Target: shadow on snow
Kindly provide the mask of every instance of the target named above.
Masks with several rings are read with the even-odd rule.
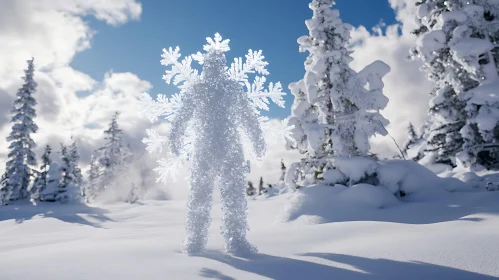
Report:
[[[199,256],[226,264],[236,269],[272,279],[331,279],[366,280],[370,279],[389,280],[397,280],[401,279],[408,280],[433,279],[474,280],[491,280],[499,278],[450,267],[421,262],[406,262],[384,259],[373,259],[355,256],[329,253],[312,253],[300,254],[301,257],[309,257],[321,259],[319,263],[310,261],[263,254],[257,254],[247,259],[231,256],[218,251],[209,251]],[[214,279],[234,279],[211,269],[203,268],[200,272],[201,277]],[[357,271],[334,266],[334,262],[354,267]]]
[[[45,218],[54,218],[67,223],[71,223],[90,226],[98,228],[102,228],[102,222],[114,221],[106,216],[108,211],[100,208],[87,206],[86,204],[81,204],[39,203],[35,206],[27,202],[11,202],[11,204],[1,207],[0,212],[0,221],[15,219],[16,223],[22,223],[37,216]]]

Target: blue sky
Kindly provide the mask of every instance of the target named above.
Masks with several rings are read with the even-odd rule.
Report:
[[[308,33],[304,21],[311,17],[312,12],[308,7],[309,0],[209,0],[184,1],[180,0],[142,0],[142,15],[140,21],[130,22],[116,28],[90,18],[87,19],[91,27],[97,31],[92,42],[92,48],[77,55],[71,64],[74,68],[90,75],[95,79],[101,80],[105,72],[112,69],[116,72],[131,72],[152,83],[153,87],[150,93],[175,93],[175,87],[167,85],[161,78],[166,68],[159,63],[162,49],[171,46],[180,46],[182,54],[187,55],[201,50],[206,37],[218,32],[225,38],[231,39],[231,50],[228,54],[228,61],[237,56],[244,56],[248,49],[262,49],[270,64],[267,69],[271,72],[268,81],[281,81],[287,93],[287,85],[302,78],[304,73],[303,63],[307,54],[298,52],[297,38]],[[356,26],[363,25],[369,28],[379,23],[381,19],[388,24],[396,22],[394,12],[390,7],[387,0],[337,0],[337,7],[340,11],[342,20]],[[283,118],[287,116],[293,99],[289,94],[285,110],[274,106],[268,116]]]

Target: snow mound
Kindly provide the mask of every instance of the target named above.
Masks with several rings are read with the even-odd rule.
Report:
[[[437,188],[449,191],[454,191],[468,188],[467,184],[453,178],[441,178],[429,169],[411,160],[396,160],[376,161],[372,159],[363,157],[357,157],[345,158],[341,157],[335,160],[335,169],[326,170],[323,174],[324,184],[329,185],[341,184],[346,185],[353,185],[366,183],[387,188],[391,193],[401,197],[406,195]]]
[[[437,175],[427,168],[413,161],[403,160],[390,160],[380,162],[377,172],[380,179],[380,183],[392,191],[391,193],[402,192],[406,195],[434,189],[443,189],[449,191],[454,191],[466,188],[466,184],[461,181],[454,178],[442,178]]]
[[[366,177],[370,176],[375,173],[377,167],[376,162],[372,159],[364,157],[339,157],[335,160],[335,164],[340,172],[344,174],[348,178],[353,181],[357,182],[361,180]]]
[[[370,211],[387,208],[398,204],[399,202],[396,197],[385,188],[380,186],[375,186],[367,184],[360,184],[350,187],[346,187],[342,185],[329,186],[325,185],[316,185],[301,189],[294,193],[290,196],[286,205],[280,215],[280,220],[284,222],[296,220],[301,224],[312,224],[321,223],[333,219],[335,215],[340,215],[357,211]]]
[[[402,203],[419,202],[443,199],[452,192],[461,191],[470,191],[476,183],[477,179],[468,174],[463,176],[472,180],[472,184],[464,182],[454,177],[444,178],[440,177],[428,169],[414,161],[406,160],[391,160],[376,162],[372,160],[373,166],[366,161],[359,165],[354,165],[360,161],[353,160],[349,161],[343,161],[341,166],[349,166],[348,170],[356,169],[362,170],[355,175],[368,174],[375,177],[379,180],[377,185],[361,183],[348,187],[338,184],[333,186],[324,184],[302,188],[289,196],[287,203],[280,216],[281,221],[296,221],[300,223],[311,224],[320,223],[325,221],[348,220],[364,215],[369,212],[378,211],[388,208],[396,207]],[[324,178],[342,178],[337,173],[339,168],[334,171],[328,171]],[[355,174],[349,173],[349,177]],[[370,171],[365,173],[366,168]]]
[[[381,209],[395,205],[397,205],[399,202],[396,197],[385,188],[379,186],[375,186],[367,184],[359,184],[351,187],[339,193],[338,198],[341,202],[346,203],[352,206],[356,206],[360,207]]]

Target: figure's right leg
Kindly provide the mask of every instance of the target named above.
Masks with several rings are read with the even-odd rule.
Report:
[[[212,201],[214,182],[216,179],[212,174],[211,170],[205,162],[194,160],[191,172],[191,182],[187,206],[186,237],[183,244],[183,252],[190,254],[194,254],[203,251],[206,246],[208,238],[208,231],[211,221],[210,214],[212,206]]]

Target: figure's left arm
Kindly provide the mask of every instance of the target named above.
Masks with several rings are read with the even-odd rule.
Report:
[[[188,124],[193,115],[195,108],[196,103],[194,101],[191,93],[186,93],[183,101],[184,105],[180,109],[175,118],[172,122],[172,126],[171,131],[169,137],[169,141],[170,149],[174,155],[178,156],[183,143],[182,139],[185,135]]]
[[[258,157],[264,157],[266,150],[266,146],[264,137],[262,129],[259,122],[257,113],[250,103],[245,97],[241,96],[240,101],[241,106],[239,111],[241,124],[243,126],[244,130],[253,144],[254,151]]]

